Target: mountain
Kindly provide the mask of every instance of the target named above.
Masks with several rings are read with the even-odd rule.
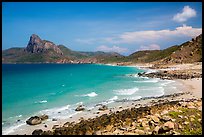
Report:
[[[30,38],[26,47],[24,48],[12,48],[5,50],[2,51],[2,63],[98,63],[102,61],[100,60],[111,58],[115,58],[113,57],[119,56],[123,56],[117,53],[108,53],[99,51],[95,52],[83,52],[73,51],[65,46],[63,45],[55,45],[54,43],[47,40],[42,40],[38,35],[34,34],[32,34]]]
[[[5,63],[106,63],[115,63],[123,65],[138,63],[150,63],[155,64],[155,66],[167,64],[182,63],[189,63],[202,61],[202,34],[191,40],[184,43],[180,45],[175,45],[170,47],[163,50],[152,50],[138,51],[128,56],[123,56],[117,53],[113,52],[104,52],[100,51],[94,52],[86,52],[74,51],[70,49],[63,45],[56,45],[52,42],[45,40],[41,40],[39,36],[33,34],[30,38],[26,48],[12,48],[2,51],[2,62]]]
[[[188,41],[180,45],[175,45],[170,47],[163,50],[150,50],[138,51],[126,57],[110,58],[112,59],[106,60],[105,59],[105,63],[115,63],[122,64],[127,65],[125,64],[144,63],[151,63],[157,66],[160,65],[169,64],[171,64],[180,63],[178,64],[185,63],[202,62],[202,34],[200,34],[200,35],[190,41]]]

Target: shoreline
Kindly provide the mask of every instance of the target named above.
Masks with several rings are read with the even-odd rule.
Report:
[[[85,111],[81,112],[71,117],[73,118],[61,119],[57,121],[51,121],[49,120],[45,121],[41,124],[33,126],[25,125],[26,126],[22,128],[25,130],[22,130],[15,132],[10,133],[10,135],[17,134],[26,134],[30,135],[36,129],[41,129],[44,131],[52,130],[52,127],[56,125],[59,125],[55,127],[59,127],[62,126],[67,122],[71,122],[75,121],[75,123],[80,122],[82,116],[84,120],[91,118],[95,118],[100,116],[104,114],[109,114],[115,112],[124,110],[130,108],[134,108],[136,104],[137,106],[139,103],[139,106],[144,105],[150,105],[149,103],[153,101],[165,99],[170,100],[195,98],[199,98],[202,97],[202,78],[197,78],[199,79],[182,80],[178,79],[173,79],[176,81],[183,84],[185,87],[182,92],[185,94],[178,96],[174,96],[154,98],[150,98],[139,100],[134,101],[130,101],[122,102],[124,101],[118,102],[114,102],[111,107],[104,111],[98,111],[98,107],[95,107],[93,110],[89,111]],[[135,65],[131,65],[131,67],[137,67],[141,69],[145,69],[158,71],[161,69],[150,69],[148,65],[141,65],[139,66]],[[187,88],[190,91],[186,91]],[[47,127],[44,126],[47,125]]]

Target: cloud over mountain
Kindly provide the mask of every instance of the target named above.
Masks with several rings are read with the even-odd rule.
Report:
[[[188,20],[188,19],[196,16],[196,11],[190,7],[188,6],[184,6],[184,7],[181,13],[176,13],[178,14],[174,15],[173,20],[177,22],[184,22]]]

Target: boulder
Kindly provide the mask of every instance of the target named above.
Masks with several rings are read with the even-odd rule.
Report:
[[[160,121],[158,117],[156,116],[151,116],[151,118],[155,123],[159,123]]]
[[[174,129],[174,123],[169,121],[163,124],[165,125],[162,127],[168,130]]]
[[[80,105],[74,110],[77,111],[82,111],[86,109],[81,105]]]
[[[105,105],[104,105],[98,108],[100,109],[97,110],[103,111],[108,109],[109,108]]]
[[[32,125],[36,125],[41,123],[42,121],[40,117],[36,116],[32,117],[30,117],[26,122],[27,124]]]
[[[38,117],[42,119],[40,120],[44,120],[48,119],[48,115],[45,114]]]
[[[33,135],[42,135],[43,131],[42,129],[37,129],[33,131],[32,134]]]
[[[165,115],[163,116],[162,117],[160,120],[166,122],[171,120],[171,117]]]

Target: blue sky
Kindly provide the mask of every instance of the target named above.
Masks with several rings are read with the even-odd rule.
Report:
[[[30,36],[33,34],[37,34],[43,39],[51,41],[57,45],[62,44],[73,50],[80,51],[103,51],[110,52],[115,51],[124,55],[128,55],[138,50],[155,49],[164,49],[173,45],[180,44],[202,33],[202,2],[122,2],[46,2],[3,2],[2,7],[3,7],[2,14],[2,48],[7,49],[11,47],[26,47]]]

